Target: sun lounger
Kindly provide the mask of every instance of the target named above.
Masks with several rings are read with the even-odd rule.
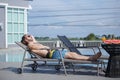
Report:
[[[65,75],[67,75],[65,66],[63,58],[59,59],[53,59],[43,58],[40,56],[30,51],[27,46],[23,44],[20,42],[15,42],[16,44],[25,50],[24,53],[23,59],[21,65],[20,69],[19,67],[18,69],[18,73],[22,73],[23,72],[24,62],[27,61],[32,61],[35,63],[31,65],[32,70],[36,71],[37,68],[39,64],[38,65],[37,61],[41,61],[45,62],[44,65],[47,65],[47,62],[55,62],[59,63],[52,66],[55,66],[55,69],[58,70],[61,68],[62,65],[64,70]],[[27,51],[30,55],[32,57],[30,58],[26,58]],[[61,49],[59,48],[54,48],[55,49]],[[62,57],[61,53],[60,56]],[[52,49],[53,49],[53,48],[52,48]]]
[[[59,36],[58,34],[58,37],[63,44],[67,47],[69,51],[78,53],[79,54],[84,55],[76,48],[83,48],[81,49],[85,48],[89,48],[92,49],[94,54],[95,54],[95,52],[94,48],[96,48],[100,51],[99,47],[95,46],[90,46],[92,47],[88,46],[90,47],[75,47],[66,36]],[[97,75],[99,75],[99,67],[100,69],[99,65],[100,63],[102,68],[102,63],[104,63],[100,60],[93,61],[89,61],[75,60],[68,60],[70,62],[76,63],[89,64],[96,64],[97,66]],[[67,62],[67,60],[65,60],[63,61]]]

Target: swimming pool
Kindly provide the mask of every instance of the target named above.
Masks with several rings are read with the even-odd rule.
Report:
[[[4,49],[0,49],[0,62],[21,62],[23,60],[24,50],[20,48],[15,47],[17,48]],[[28,54],[25,56],[28,57]]]
[[[0,62],[21,62],[23,58],[23,54],[21,53],[22,54],[14,53],[8,53],[10,54],[6,53],[4,54],[0,54]]]

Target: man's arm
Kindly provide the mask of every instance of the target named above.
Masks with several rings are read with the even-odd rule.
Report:
[[[32,50],[49,50],[51,49],[47,46],[41,45],[43,44],[37,44],[32,43],[28,44],[29,49]]]
[[[34,43],[38,43],[37,42],[33,36],[31,35],[32,38]]]

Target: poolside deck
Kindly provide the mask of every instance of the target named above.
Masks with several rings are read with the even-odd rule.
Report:
[[[22,74],[18,74],[17,71],[17,67],[18,69],[21,65],[21,62],[0,62],[0,80],[81,80],[79,79],[86,80],[97,80],[95,79],[100,80],[119,80],[120,78],[111,78],[103,76],[106,74],[102,72],[101,72],[100,76],[98,76],[96,75],[96,71],[95,69],[91,69],[91,67],[90,66],[84,67],[80,69],[79,69],[75,72],[74,72],[71,70],[68,71],[68,75],[66,77],[64,74],[63,70],[60,70],[60,72],[58,72],[53,68],[55,67],[42,66],[39,68],[38,68],[36,72],[33,72],[30,67],[24,67],[24,72]],[[0,49],[0,55],[1,53],[22,52],[23,54],[22,50],[23,52],[23,49],[15,47],[16,48],[6,49]],[[24,63],[26,64],[30,63],[28,62]]]
[[[49,68],[43,67],[40,69],[39,69],[35,72],[32,71],[31,68],[27,67],[28,68],[24,68],[24,72],[22,74],[18,74],[17,72],[17,68],[21,66],[19,65],[22,63],[8,62],[0,62],[0,80],[81,80],[79,79],[86,80],[96,80],[94,79],[101,80],[119,80],[120,78],[112,78],[104,77],[104,73],[103,73],[99,76],[94,75],[97,73],[91,72],[92,70],[88,72],[76,71],[78,72],[74,73],[70,71],[67,76],[65,76],[63,71],[57,72],[52,68]]]

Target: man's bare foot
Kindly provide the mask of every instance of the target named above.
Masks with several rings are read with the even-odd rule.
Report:
[[[99,52],[98,53],[94,55],[89,59],[92,60],[97,60],[102,54],[103,53]]]

